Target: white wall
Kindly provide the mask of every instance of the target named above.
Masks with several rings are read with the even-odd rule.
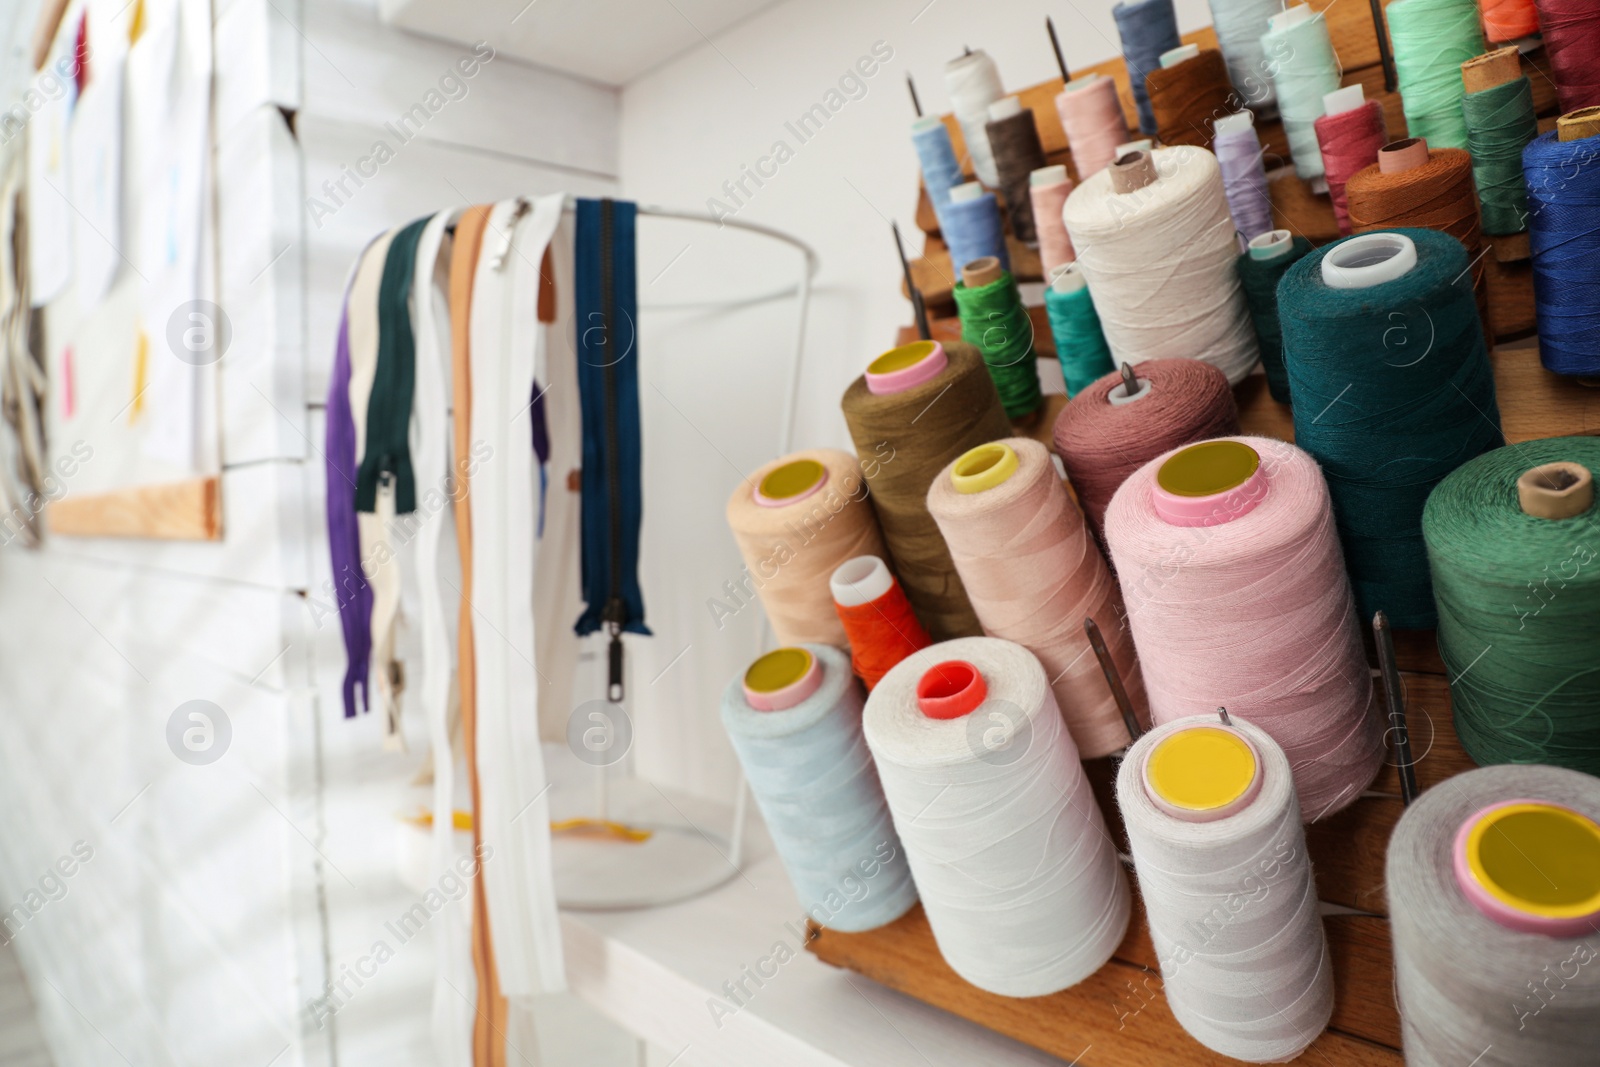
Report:
[[[80,839],[94,854],[14,936],[59,1067],[111,1063],[435,1063],[429,1032],[433,961],[429,938],[406,945],[324,1030],[307,1024],[306,1003],[333,969],[353,963],[418,896],[396,877],[396,816],[427,804],[422,724],[409,722],[410,754],[385,753],[376,716],[344,721],[338,693],[343,660],[339,626],[314,604],[328,571],[323,510],[322,410],[345,269],[371,233],[454,204],[560,190],[591,194],[616,191],[618,99],[614,91],[498,57],[332,214],[309,214],[304,197],[357,159],[469,49],[415,38],[380,26],[372,3],[215,0],[221,304],[234,322],[234,344],[221,363],[224,541],[214,544],[52,538],[41,551],[0,550],[0,912],[21,901]],[[174,708],[195,697],[219,704],[235,731],[227,755],[208,767],[185,766],[168,749],[163,730]],[[10,76],[39,0],[0,4]],[[596,1031],[588,1047],[633,1053],[630,1039]],[[550,1064],[602,1062],[587,1053]]]
[[[913,256],[922,245],[914,224],[918,170],[907,132],[913,113],[904,79],[912,74],[925,111],[947,111],[942,66],[965,45],[989,51],[1008,87],[1022,88],[1058,75],[1043,20],[1052,15],[1072,70],[1120,54],[1109,0],[1083,4],[930,0],[788,0],[625,87],[622,111],[622,186],[630,198],[709,210],[710,198],[734,206],[723,187],[784,140],[794,153],[761,188],[751,183],[736,218],[777,226],[813,244],[822,263],[804,356],[795,447],[850,446],[837,400],[865,363],[892,343],[896,328],[910,321],[888,223],[897,219]],[[723,317],[646,315],[642,327],[647,469],[645,590],[657,641],[641,649],[639,669],[650,679],[688,649],[640,698],[639,757],[644,770],[690,788],[726,796],[737,770],[714,715],[714,698],[759,646],[754,609],[742,611],[719,632],[706,604],[741,567],[721,510],[738,478],[779,453],[776,426],[782,368],[792,336],[792,305],[776,304]],[[746,292],[786,277],[794,258],[727,231],[642,242],[642,286],[689,245],[648,292],[673,288],[677,295]],[[804,144],[785,126],[818,101],[878,41],[893,54],[867,82],[865,96],[849,101]],[[1178,0],[1180,31],[1211,23],[1204,0]]]

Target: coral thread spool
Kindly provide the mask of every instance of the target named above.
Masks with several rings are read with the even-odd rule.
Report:
[[[836,609],[850,645],[853,669],[870,693],[884,674],[903,659],[932,642],[913,612],[905,593],[880,557],[868,555],[846,560],[830,576],[829,583]]]

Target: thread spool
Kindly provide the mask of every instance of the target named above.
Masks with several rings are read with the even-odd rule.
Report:
[[[1123,483],[1107,511],[1106,537],[1121,582],[1128,620],[1141,655],[1153,722],[1167,723],[1220,706],[1266,731],[1289,755],[1304,819],[1311,822],[1350,805],[1375,776],[1383,756],[1381,727],[1325,483],[1311,457],[1286,442],[1254,437],[1230,437],[1187,446],[1150,460]]]
[[[1201,148],[1182,146],[1125,156],[1105,171],[1081,183],[1068,198],[1063,217],[1094,300],[1113,359],[1120,363],[1177,356],[1199,359],[1219,367],[1233,384],[1243,379],[1258,359],[1255,337],[1233,264],[1238,245],[1216,157]]]
[[[1092,759],[1120,750],[1132,741],[1091,649],[1082,620],[1091,616],[1108,636],[1108,647],[1137,714],[1142,719],[1148,716],[1132,638],[1121,624],[1121,600],[1113,578],[1076,505],[1068,498],[1045,445],[1024,437],[980,445],[952,461],[929,487],[928,507],[945,539],[986,635],[1018,643],[1039,658],[1080,755]]]
[[[940,953],[960,977],[989,992],[1013,997],[1038,996],[1064,989],[1095,972],[1109,959],[1126,930],[1130,908],[1126,881],[1088,782],[1038,660],[1017,645],[981,636],[931,646],[891,669],[868,699],[863,725]],[[927,696],[950,704],[919,707],[919,687],[928,676]]]
[[[1051,276],[1056,269],[1072,262],[1076,256],[1062,220],[1062,208],[1073,187],[1063,164],[1035,169],[1029,177],[1029,192],[1041,263],[1046,277]]]
[[[1482,21],[1486,39],[1492,43],[1513,42],[1538,35],[1540,26],[1534,0],[1480,0]]]
[[[1237,405],[1226,378],[1215,368],[1191,359],[1147,360],[1135,369],[1140,389],[1131,400],[1119,372],[1108,373],[1078,394],[1063,409],[1053,429],[1053,440],[1086,517],[1103,546],[1106,509],[1120,484],[1149,460],[1172,449],[1212,437],[1238,433]]]
[[[1471,264],[1474,295],[1485,334],[1492,335],[1488,315],[1486,264],[1481,254],[1481,235],[1471,156],[1461,149],[1435,149],[1424,140],[1409,138],[1389,143],[1380,150],[1377,163],[1352,174],[1346,187],[1351,224],[1356,233],[1422,226],[1452,235],[1466,248]]]
[[[1452,679],[1451,701],[1462,745],[1478,764],[1513,762],[1563,766],[1593,774],[1600,772],[1600,727],[1593,710],[1600,705],[1600,681],[1588,651],[1600,646],[1600,569],[1594,566],[1597,549],[1586,536],[1595,519],[1593,470],[1600,470],[1600,437],[1565,437],[1530,441],[1480,455],[1445,478],[1429,496],[1422,520],[1439,619],[1438,648]]]
[[[1269,18],[1282,8],[1278,0],[1209,0],[1218,47],[1226,61],[1231,82],[1243,105],[1268,119],[1277,114],[1276,100],[1261,40],[1268,27]]]
[[[1348,209],[1346,185],[1351,177],[1364,168],[1377,162],[1380,150],[1389,141],[1381,105],[1375,100],[1365,100],[1361,84],[1336,89],[1323,97],[1324,115],[1314,121],[1313,126],[1322,156],[1328,188],[1340,234],[1348,235],[1354,231]]]
[[[963,183],[960,165],[956,157],[948,130],[939,116],[923,116],[912,122],[911,137],[930,202],[940,219],[949,204],[950,190]]]
[[[1045,290],[1044,302],[1068,396],[1075,396],[1094,381],[1113,370],[1113,364],[1094,305],[1081,272],[1073,263],[1052,272],[1051,285]]]
[[[1327,192],[1324,165],[1314,123],[1323,113],[1323,96],[1339,88],[1341,69],[1333,49],[1325,18],[1321,12],[1314,13],[1304,4],[1297,4],[1272,17],[1261,44],[1271,69],[1279,110],[1297,175],[1313,185],[1314,192]]]
[[[1310,252],[1312,247],[1306,238],[1293,236],[1288,230],[1273,230],[1252,239],[1236,262],[1238,272],[1258,341],[1262,365],[1271,395],[1276,402],[1291,405],[1291,392],[1283,356],[1282,332],[1276,286],[1293,264]]]
[[[1279,1062],[1298,1056],[1326,1026],[1333,1010],[1333,978],[1288,757],[1265,731],[1236,717],[1224,726],[1214,715],[1184,718],[1156,728],[1136,743],[1118,770],[1117,792],[1167,1000],[1176,1018],[1196,1040],[1219,1054],[1250,1062]]]
[[[1600,326],[1596,325],[1594,309],[1600,305],[1600,280],[1594,268],[1600,258],[1600,136],[1600,112],[1589,109],[1561,117],[1557,131],[1542,134],[1526,146],[1522,156],[1529,208],[1528,224],[1541,363],[1553,373],[1590,378],[1600,377]]]
[[[1009,269],[1009,258],[1004,237],[1004,229],[998,203],[994,195],[986,191],[975,181],[955,187],[941,217],[941,232],[948,247],[952,264],[958,267],[985,257],[996,257],[1004,269]]]
[[[1128,136],[1126,121],[1113,79],[1095,73],[1067,82],[1055,101],[1079,181],[1085,180],[1111,163],[1116,154],[1116,149]]]
[[[1213,138],[1213,118],[1233,111],[1235,100],[1227,66],[1219,50],[1197,51],[1194,56],[1149,72],[1146,81],[1147,93],[1160,140],[1167,146],[1191,145],[1210,149]]]
[[[842,652],[822,644],[780,649],[756,660],[742,678],[733,679],[722,694],[721,717],[780,858],[806,912],[824,925],[849,933],[872,929],[899,918],[917,902],[917,892],[861,730],[863,695]]]
[[[981,48],[952,59],[946,65],[944,75],[945,88],[963,135],[968,155],[978,179],[990,188],[999,188],[1000,181],[987,135],[988,107],[1005,96],[997,65]]]
[[[1484,232],[1499,236],[1525,232],[1528,206],[1522,171],[1522,151],[1538,135],[1531,81],[1521,74],[1519,53],[1515,47],[1505,47],[1468,61],[1461,67],[1464,86],[1463,111]],[[1526,243],[1522,241],[1519,258],[1527,258]]]
[[[1323,466],[1359,611],[1364,619],[1382,608],[1397,628],[1430,628],[1435,621],[1421,532],[1422,507],[1431,488],[1465,461],[1502,443],[1491,368],[1471,298],[1457,280],[1469,268],[1465,249],[1453,237],[1430,230],[1411,229],[1358,235],[1314,251],[1297,262],[1278,284],[1286,363],[1294,402],[1295,441]]]
[[[968,344],[952,342],[942,346],[948,364],[931,377],[893,392],[875,393],[863,374],[844,393],[841,406],[864,470],[871,476],[874,508],[881,523],[892,566],[921,622],[934,640],[977,634],[980,628],[942,538],[926,506],[927,491],[938,471],[957,455],[978,444],[1008,436],[1011,429],[980,353]],[[876,373],[904,355],[896,348],[875,360],[868,370]]]
[[[1444,148],[1466,149],[1467,133],[1461,103],[1465,91],[1459,74],[1461,64],[1486,51],[1475,0],[1395,0],[1385,11],[1409,136],[1423,139],[1436,150]]]
[[[1143,133],[1154,135],[1158,129],[1147,92],[1146,79],[1151,72],[1160,68],[1160,55],[1181,46],[1173,0],[1121,0],[1112,8],[1112,15],[1117,25],[1131,90],[1138,114],[1139,128]]]
[[[870,692],[886,672],[906,657],[932,642],[913,612],[905,593],[882,559],[876,556],[860,556],[842,563],[830,576],[829,583],[836,610],[849,640],[852,668]]]
[[[1519,1067],[1526,1064],[1578,1067],[1594,1060],[1594,1021],[1600,1010],[1600,968],[1594,967],[1596,918],[1585,918],[1600,887],[1595,820],[1600,817],[1600,780],[1564,768],[1503,766],[1468,771],[1423,794],[1401,817],[1388,846],[1386,879],[1406,1061],[1418,1064],[1468,1063],[1477,1056],[1479,1067]],[[1480,829],[1475,867],[1457,873],[1457,840]],[[1547,920],[1552,910],[1580,920],[1565,929],[1537,931],[1523,927],[1526,919]],[[1494,892],[1510,900],[1499,919],[1490,916],[1475,899]],[[1543,869],[1556,883],[1538,877]]]
[[[990,106],[986,133],[1004,197],[1011,233],[1019,240],[1031,245],[1037,243],[1036,227],[1030,194],[1030,174],[1047,164],[1032,111],[1021,106],[1016,97],[1005,97]]]
[[[1213,148],[1218,160],[1230,213],[1237,232],[1247,241],[1272,229],[1272,211],[1263,159],[1264,153],[1250,112],[1246,111],[1216,119]]]
[[[1043,402],[1033,344],[1033,329],[1014,279],[990,256],[965,265],[953,292],[962,326],[962,339],[979,350],[995,385],[1007,417],[1018,421],[1034,414]]]
[[[1600,105],[1600,10],[1586,0],[1535,0],[1541,30],[1560,109],[1564,113],[1582,108]]]
[[[846,636],[828,595],[825,578],[844,560],[864,554],[883,554],[884,548],[861,466],[852,455],[831,448],[797,452],[766,464],[733,491],[726,508],[728,523],[777,639],[786,644],[822,643],[842,648]]]

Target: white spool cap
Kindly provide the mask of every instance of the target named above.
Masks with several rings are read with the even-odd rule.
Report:
[[[1309,180],[1309,184],[1314,194],[1321,195],[1325,195],[1329,193],[1329,189],[1325,175],[1319,175]]]
[[[1323,96],[1324,111],[1328,115],[1334,115],[1357,109],[1365,103],[1364,88],[1359,82],[1330,92]]]
[[[1130,395],[1127,391],[1124,383],[1119,383],[1110,390],[1107,399],[1112,406],[1123,406],[1134,403],[1150,395],[1151,387],[1149,380],[1136,378],[1138,387],[1137,391]]]
[[[942,125],[942,119],[937,115],[926,115],[916,118],[911,125],[911,129],[913,133],[919,133],[937,126]]]
[[[1080,77],[1066,83],[1063,91],[1070,92],[1077,92],[1094,84],[1102,77],[1097,71]]]
[[[1050,278],[1052,289],[1059,293],[1066,294],[1078,291],[1086,286],[1086,282],[1076,262],[1060,265],[1052,270]]]
[[[1288,8],[1281,12],[1271,16],[1268,20],[1269,31],[1282,31],[1311,19],[1314,14],[1308,4],[1301,3]]]
[[[1407,235],[1393,232],[1376,232],[1353,237],[1341,242],[1324,255],[1321,264],[1322,279],[1330,288],[1343,289],[1367,288],[1400,278],[1417,265],[1417,255],[1414,243]]]
[[[892,588],[893,578],[883,560],[876,556],[867,555],[852,558],[839,565],[829,578],[830,589],[835,603],[844,607],[854,607],[867,604],[886,594]]]
[[[1068,179],[1067,168],[1063,165],[1055,165],[1036,169],[1030,172],[1030,186],[1048,186],[1062,183]]]
[[[1288,230],[1279,229],[1260,234],[1250,240],[1247,247],[1252,260],[1262,261],[1275,259],[1290,252],[1293,244],[1293,234]]]
[[[1196,58],[1199,54],[1199,46],[1195,44],[1187,44],[1167,51],[1161,54],[1159,58],[1160,63],[1163,68],[1169,68],[1191,59]]]
[[[972,201],[981,197],[985,191],[981,183],[974,181],[955,186],[951,189],[949,195],[952,202],[958,203]]]
[[[1254,116],[1252,112],[1245,110],[1217,118],[1214,122],[1214,133],[1219,136],[1228,132],[1253,128]]]
[[[1023,109],[1019,99],[1014,96],[1007,96],[988,105],[988,117],[990,121],[998,121],[1012,117],[1021,113]]]
[[[1132,141],[1118,146],[1115,151],[1114,158],[1120,158],[1127,154],[1140,151],[1153,152],[1154,147],[1152,139],[1145,138]]]

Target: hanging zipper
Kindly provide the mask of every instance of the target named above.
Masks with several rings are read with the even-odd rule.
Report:
[[[600,201],[603,373],[605,404],[606,469],[610,547],[608,594],[601,617],[609,637],[607,699],[619,705],[624,697],[624,649],[621,635],[628,620],[627,604],[620,594],[620,564],[623,546],[622,495],[619,437],[617,423],[617,394],[615,346],[615,308],[613,238],[614,228],[614,202],[607,197]]]

